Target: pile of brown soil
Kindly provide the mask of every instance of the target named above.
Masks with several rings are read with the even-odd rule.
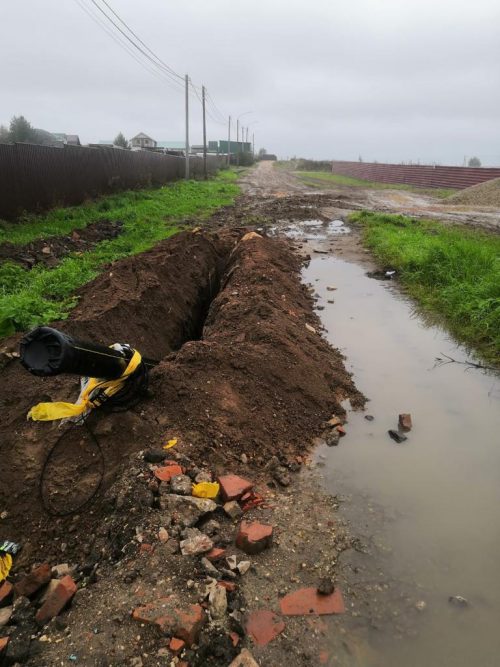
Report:
[[[467,205],[500,207],[500,179],[496,178],[485,182],[465,189],[447,198],[444,202],[453,205],[458,205],[463,204]]]
[[[162,446],[168,438],[177,437],[194,460],[209,460],[213,468],[231,465],[243,451],[257,467],[276,453],[283,456],[303,454],[332,413],[344,414],[339,401],[348,396],[354,405],[364,403],[344,368],[341,355],[320,337],[309,291],[300,283],[300,263],[285,241],[254,236],[242,238],[242,231],[227,231],[219,234],[183,233],[138,256],[118,262],[105,273],[80,291],[81,301],[67,322],[55,324],[71,334],[103,343],[128,342],[149,357],[163,359],[150,375],[151,397],[126,413],[96,412],[87,422],[99,441],[100,453],[82,428],[81,435],[71,432],[58,443],[57,463],[44,478],[44,495],[64,509],[75,507],[91,494],[100,476],[99,467],[104,460],[104,490],[116,480],[122,464],[133,451]],[[18,541],[25,547],[16,562],[18,568],[44,558],[61,559],[61,543],[66,558],[80,559],[82,546],[107,513],[100,495],[79,515],[54,520],[47,516],[38,497],[40,474],[47,454],[62,435],[58,424],[25,422],[29,407],[41,400],[65,400],[77,398],[77,381],[73,378],[38,379],[28,375],[16,361],[8,361],[0,371],[2,483],[0,487],[0,505],[7,515],[0,523],[0,537]]]

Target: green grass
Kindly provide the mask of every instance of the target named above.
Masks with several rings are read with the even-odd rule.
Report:
[[[54,210],[42,216],[31,216],[20,223],[2,228],[6,236],[0,239],[22,244],[37,238],[65,235],[103,217],[124,222],[122,232],[116,239],[103,241],[90,251],[82,254],[70,254],[52,269],[39,265],[28,271],[9,261],[0,266],[0,337],[57,319],[65,319],[76,304],[75,290],[94,278],[111,262],[146,250],[180,230],[184,219],[195,216],[201,220],[207,217],[218,208],[232,203],[239,192],[236,174],[230,171],[222,171],[213,180],[178,182],[161,188],[126,192],[106,197],[80,206]]]
[[[326,183],[328,184],[355,187],[361,187],[371,189],[380,189],[403,190],[423,194],[427,194],[439,198],[445,198],[457,191],[453,189],[421,188],[405,184],[395,184],[381,183],[363,180],[329,172],[320,172],[298,171],[294,173],[304,182],[309,185],[318,186]]]
[[[444,226],[437,222],[417,220],[402,216],[365,212],[357,212],[350,215],[350,220],[361,224],[364,241],[383,266],[390,266],[397,270],[400,280],[410,295],[416,299],[423,311],[442,323],[460,340],[477,349],[483,357],[496,364],[500,364],[500,236],[456,226]]]

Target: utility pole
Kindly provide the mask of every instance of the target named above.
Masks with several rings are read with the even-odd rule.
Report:
[[[252,153],[255,158],[255,135],[253,132],[252,137]]]
[[[203,119],[203,155],[204,177],[206,181],[208,177],[207,170],[207,153],[206,130],[206,120],[205,97],[205,86],[202,86],[202,97]]]
[[[189,77],[186,73],[185,78],[185,179],[189,180],[189,119]]]
[[[237,166],[239,166],[239,118],[237,118],[237,126],[236,145],[236,150]]]
[[[228,168],[230,165],[230,161],[231,149],[230,151],[231,145],[230,147],[231,139],[231,116],[229,116],[228,129],[228,147],[227,164]]]

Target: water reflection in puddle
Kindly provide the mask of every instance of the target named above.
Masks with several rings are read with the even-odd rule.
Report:
[[[342,509],[355,531],[359,529],[375,548],[376,555],[346,554],[346,559],[359,558],[369,567],[370,559],[376,558],[376,569],[371,584],[390,579],[400,581],[411,597],[405,601],[407,615],[412,615],[417,637],[398,637],[379,628],[374,641],[377,656],[349,663],[369,667],[448,667],[488,667],[500,664],[500,566],[500,379],[454,364],[434,368],[435,358],[445,354],[462,361],[467,354],[436,327],[427,327],[389,284],[368,278],[363,267],[330,257],[313,258],[303,275],[306,282],[313,284],[324,309],[319,313],[330,341],[344,352],[357,385],[370,399],[365,413],[348,413],[347,435],[337,448],[320,450],[326,483],[331,492],[351,498]],[[396,427],[399,412],[411,412],[415,426],[404,444],[393,443],[386,430]],[[462,595],[471,602],[468,608],[458,608],[447,601],[451,595]],[[335,286],[335,304],[330,303],[332,292],[326,286]],[[419,612],[416,603],[423,599],[425,610]],[[351,597],[355,609],[360,609],[360,601]],[[364,414],[374,415],[372,423],[365,419]],[[401,611],[395,605],[389,614]]]
[[[346,234],[350,233],[351,229],[340,220],[324,221],[317,219],[311,219],[293,223],[287,223],[287,221],[282,221],[286,224],[270,228],[270,235],[280,235],[288,238],[306,241],[311,240],[319,241],[326,240],[331,236]]]

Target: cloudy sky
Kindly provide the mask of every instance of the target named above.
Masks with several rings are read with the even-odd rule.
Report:
[[[500,0],[253,0],[106,0],[111,7],[161,59],[180,75],[189,73],[195,85],[205,84],[222,115],[240,118],[255,133],[256,149],[262,147],[283,157],[292,156],[389,161],[409,160],[461,164],[465,156],[478,155],[484,164],[500,165]],[[2,0],[0,122],[7,123],[12,115],[24,114],[34,126],[56,132],[77,133],[85,143],[113,137],[121,130],[129,138],[141,130],[157,139],[183,140],[184,104],[182,87],[166,79],[136,50],[138,62],[99,25],[107,21],[90,0]],[[201,141],[201,107],[192,93],[191,143]],[[208,134],[211,139],[227,137],[227,127],[209,119]]]

